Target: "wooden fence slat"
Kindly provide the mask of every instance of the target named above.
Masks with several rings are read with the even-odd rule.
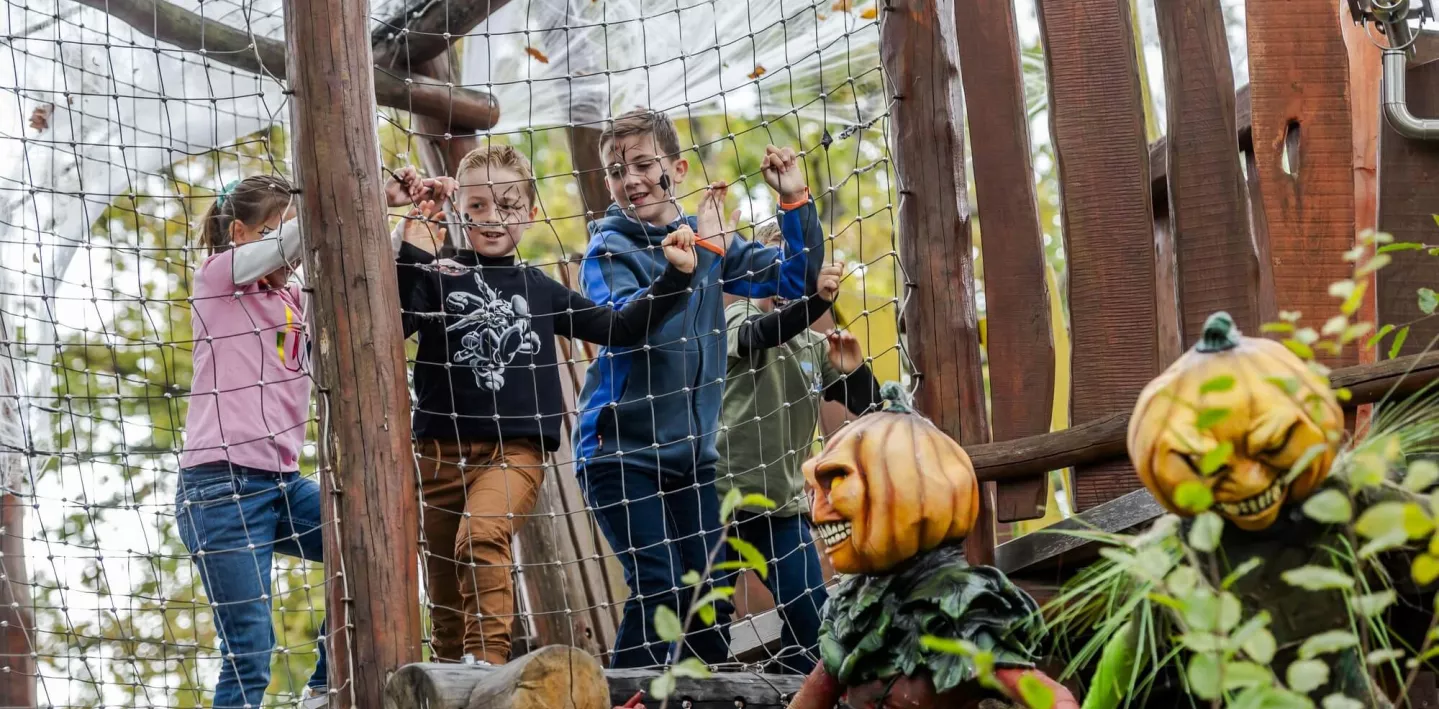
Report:
[[[983,108],[968,113],[978,206],[981,214],[989,358],[990,420],[995,441],[1048,432],[1053,415],[1054,356],[1045,270],[1043,237],[1036,201],[1027,118],[1013,3],[1008,0],[957,0],[955,4],[959,51],[966,104]],[[1038,479],[1000,486],[996,492],[995,519],[1006,522],[1043,517],[1048,481]]]
[[[1379,201],[1379,229],[1393,234],[1396,241],[1412,241],[1439,247],[1439,226],[1432,215],[1439,211],[1439,142],[1411,140],[1397,134],[1385,122],[1380,138]],[[1378,322],[1400,325],[1421,318],[1416,291],[1421,287],[1436,287],[1439,259],[1424,252],[1399,251],[1392,253],[1393,262],[1376,273]],[[1409,68],[1406,74],[1409,107],[1414,114],[1423,117],[1439,116],[1439,60]],[[1416,354],[1425,350],[1439,333],[1439,318],[1430,317],[1413,323],[1401,354]],[[1387,354],[1388,340],[1379,348]]]
[[[1170,0],[1155,4],[1163,53],[1168,126],[1166,139],[1169,212],[1177,266],[1182,344],[1192,344],[1201,332],[1205,318],[1220,309],[1229,312],[1244,332],[1259,331],[1259,260],[1250,233],[1248,195],[1241,166],[1236,127],[1235,91],[1222,9],[1218,0]]]
[[[37,649],[33,643],[34,621],[30,595],[30,581],[27,569],[23,531],[26,506],[23,497],[0,491],[0,678],[0,707],[31,707],[37,704],[37,669],[33,654]],[[5,484],[9,465],[0,468],[0,484]],[[14,411],[13,403],[5,408]],[[18,453],[5,455],[18,457]]]
[[[1338,301],[1327,293],[1330,284],[1351,276],[1351,266],[1340,257],[1355,241],[1355,203],[1348,56],[1334,3],[1327,0],[1251,0],[1246,4],[1255,166],[1266,220],[1275,294],[1280,310],[1302,312],[1302,324],[1318,329],[1328,317],[1338,313]],[[1332,367],[1358,362],[1354,347],[1338,358],[1323,358]]]
[[[892,153],[899,185],[898,236],[901,262],[907,282],[903,316],[908,349],[917,372],[917,407],[947,433],[963,444],[985,443],[989,437],[979,343],[964,155],[962,102],[957,53],[953,0],[887,0],[881,28],[881,59],[895,99],[892,115]],[[992,559],[994,540],[993,507],[982,505],[982,514],[969,541],[970,559],[987,564]]]
[[[1073,361],[1072,421],[1082,423],[1111,415],[1135,400],[1141,388],[1159,372],[1156,257],[1144,117],[1127,0],[1038,0],[1039,14],[1049,76],[1051,134],[1054,142],[1061,181],[1063,227],[1068,261]],[[1135,489],[1139,484],[1127,462],[1116,461],[1076,470],[1076,507],[1081,511]]]

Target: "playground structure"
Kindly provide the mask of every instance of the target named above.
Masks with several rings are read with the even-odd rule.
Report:
[[[920,409],[967,448],[986,487],[983,516],[967,547],[971,561],[997,565],[1042,599],[1093,550],[1081,540],[1050,534],[1000,540],[1001,525],[1043,515],[1052,471],[1071,468],[1073,521],[1114,532],[1142,525],[1161,513],[1123,458],[1126,417],[1140,389],[1191,343],[1208,313],[1226,309],[1247,333],[1291,310],[1317,330],[1336,303],[1328,285],[1351,275],[1343,257],[1366,228],[1389,232],[1398,241],[1438,245],[1439,179],[1439,42],[1416,5],[1413,25],[1384,7],[1338,6],[1330,0],[1248,0],[1248,84],[1236,88],[1217,0],[1155,2],[1164,68],[1166,135],[1152,142],[1130,3],[1123,0],[1036,0],[1048,85],[1049,136],[1059,176],[1069,344],[1068,368],[1052,337],[1053,301],[1035,180],[1021,49],[1012,2],[991,0],[887,1],[871,4],[885,99],[878,113],[856,110],[851,126],[861,133],[876,124],[890,155],[863,167],[889,177],[893,203],[873,212],[893,222],[901,298],[864,304],[862,320],[897,319],[903,350],[872,352],[902,361]],[[337,705],[379,706],[387,684],[460,707],[482,672],[400,667],[423,659],[423,621],[420,583],[417,565],[393,562],[419,553],[414,479],[385,473],[410,466],[409,407],[387,241],[390,224],[377,198],[384,176],[375,105],[410,111],[414,149],[430,173],[440,174],[510,111],[497,94],[454,84],[448,49],[506,3],[499,0],[454,0],[374,9],[343,0],[284,2],[283,40],[258,36],[159,0],[82,0],[153,41],[282,81],[288,92],[293,167],[303,201],[307,279],[315,298],[316,379],[321,392],[318,474],[331,500],[324,578]],[[565,644],[599,655],[610,645],[623,590],[561,460],[532,516],[519,539],[529,646]],[[54,398],[24,391],[30,358],[12,351],[6,375],[6,482],[0,610],[0,706],[64,705],[41,697],[43,649],[35,634],[26,564],[45,556],[27,549],[26,509],[53,502],[29,488],[44,470],[31,428],[47,420],[25,409]],[[1434,286],[1433,267],[1423,251],[1397,251],[1391,264],[1371,276],[1361,314],[1376,323],[1407,326],[1407,339],[1390,353],[1391,340],[1331,360],[1333,382],[1351,390],[1350,411],[1439,374],[1439,323],[1416,302],[1415,290]],[[695,706],[778,705],[798,680],[743,674],[680,684]],[[607,203],[596,146],[601,116],[572,117],[565,129],[573,155],[572,177],[588,216]],[[754,606],[735,627],[735,654],[758,659],[777,637],[774,614]],[[983,217],[983,343],[971,230],[975,211]],[[622,702],[651,675],[611,672],[611,695]],[[1056,381],[1068,381],[1068,428],[1052,432]],[[865,17],[867,7],[824,3],[808,10]],[[562,343],[573,363],[594,356],[583,346]],[[578,392],[584,367],[571,365],[567,388]],[[7,345],[18,349],[37,340],[18,337],[7,324]],[[802,148],[822,154],[832,134]],[[873,76],[877,67],[856,67],[848,77]],[[971,163],[976,197],[972,210],[967,187]]]

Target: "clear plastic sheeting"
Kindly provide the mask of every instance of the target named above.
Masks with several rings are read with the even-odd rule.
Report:
[[[676,2],[672,0],[517,0],[500,9],[469,37],[463,55],[463,80],[467,86],[493,93],[502,108],[498,132],[532,127],[597,123],[609,115],[641,106],[687,116],[720,114],[766,117],[793,115],[840,128],[870,121],[885,110],[882,91],[855,88],[879,86],[878,27],[872,4],[867,11],[847,0],[747,2]]]

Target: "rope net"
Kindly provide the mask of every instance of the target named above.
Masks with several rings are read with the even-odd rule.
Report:
[[[902,287],[894,230],[897,188],[886,145],[890,92],[880,71],[875,4],[842,1],[499,0],[435,62],[409,62],[409,48],[440,36],[424,19],[474,2],[371,2],[379,77],[421,79],[495,97],[499,123],[473,137],[402,98],[377,108],[385,171],[463,178],[447,208],[448,240],[437,261],[408,265],[424,297],[403,294],[416,430],[422,536],[415,545],[424,583],[421,603],[429,659],[501,662],[541,643],[569,642],[620,666],[671,660],[666,644],[644,634],[659,605],[684,605],[675,588],[719,540],[718,503],[731,486],[773,498],[776,510],[743,506],[730,530],[773,561],[767,582],[715,572],[715,584],[737,584],[736,613],[688,639],[702,658],[755,670],[801,672],[818,657],[812,645],[829,570],[806,522],[807,499],[788,474],[858,408],[835,343],[844,340],[876,381],[906,379],[898,325]],[[288,705],[327,685],[318,673],[328,586],[321,540],[334,530],[322,520],[317,441],[326,400],[311,383],[306,312],[310,284],[302,268],[280,281],[239,277],[240,249],[214,262],[205,246],[210,215],[236,247],[251,236],[283,238],[289,196],[250,219],[246,176],[290,177],[289,93],[271,53],[285,36],[279,0],[6,0],[0,78],[4,93],[0,327],[0,431],[4,510],[0,674],[46,706]],[[744,242],[781,244],[804,231],[763,175],[766,145],[794,148],[822,242],[759,267],[694,249],[721,269],[673,310],[640,317],[639,341],[562,335],[621,327],[592,325],[665,268],[659,240],[622,248],[590,234],[618,189],[634,227],[651,189],[662,195],[645,213],[702,216],[707,184],[729,183],[724,213]],[[751,339],[790,263],[844,261],[835,306],[777,348]],[[619,138],[599,145],[609,120],[639,106],[667,115],[676,125],[679,153],[663,159]],[[511,146],[530,168],[456,174],[466,151]],[[483,241],[519,234],[519,271],[488,257]],[[567,286],[594,303],[552,307]],[[618,277],[615,270],[644,258],[657,269]],[[188,36],[182,17],[203,18],[206,36]],[[397,251],[404,225],[410,206],[394,206]]]

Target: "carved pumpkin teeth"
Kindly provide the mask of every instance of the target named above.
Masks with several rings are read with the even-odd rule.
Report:
[[[1219,503],[1220,510],[1232,516],[1247,516],[1259,514],[1268,509],[1280,499],[1284,491],[1282,481],[1275,481],[1271,486],[1259,494],[1234,503]]]
[[[833,546],[846,540],[852,535],[852,524],[847,521],[843,522],[837,522],[825,523],[818,525],[815,529],[826,546]]]

